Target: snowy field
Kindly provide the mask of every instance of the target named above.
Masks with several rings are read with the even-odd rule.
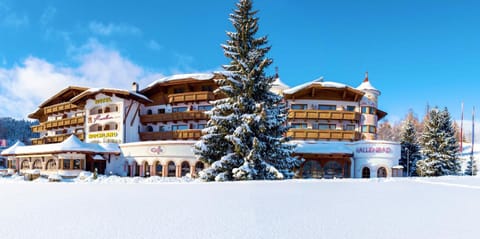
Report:
[[[403,179],[405,178],[364,180],[360,179],[336,180],[296,180],[264,182],[205,183],[174,179],[166,181],[156,176],[148,179],[111,177],[89,182],[76,181],[57,183],[49,183],[42,179],[32,182],[25,182],[18,178],[0,178],[0,238],[43,238],[47,239],[74,238],[232,238],[467,238],[478,238],[478,216],[480,212],[480,177],[454,177]]]

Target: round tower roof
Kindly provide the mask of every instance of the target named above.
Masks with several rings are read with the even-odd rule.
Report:
[[[373,91],[377,93],[378,94],[380,94],[380,91],[374,87],[373,87],[368,78],[368,72],[365,73],[365,78],[361,84],[357,87],[358,90],[367,91]]]

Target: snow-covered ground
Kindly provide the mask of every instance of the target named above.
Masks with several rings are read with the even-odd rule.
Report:
[[[437,238],[478,238],[478,215],[480,211],[480,177],[403,178],[385,179],[299,180],[217,183],[204,183],[179,179],[110,177],[97,180],[74,181],[58,183],[50,183],[43,179],[32,182],[25,182],[20,178],[0,178],[0,238],[46,238],[50,239],[65,238],[193,238]]]

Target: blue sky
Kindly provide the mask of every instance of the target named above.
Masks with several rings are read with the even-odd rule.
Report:
[[[467,113],[479,100],[477,92],[480,87],[480,33],[477,28],[480,24],[479,4],[473,1],[336,1],[256,0],[253,6],[260,11],[260,33],[268,35],[272,49],[269,54],[275,61],[269,72],[274,73],[273,66],[278,66],[282,81],[292,86],[324,76],[326,80],[340,82],[356,87],[363,79],[365,71],[369,71],[371,83],[382,91],[379,107],[388,112],[390,121],[400,120],[411,107],[419,116],[423,115],[427,102],[432,106],[448,107],[455,118],[460,118],[460,103],[464,100]],[[219,45],[226,41],[225,31],[232,29],[228,17],[236,1],[232,0],[120,1],[48,1],[0,0],[0,116],[23,118],[49,96],[68,85],[83,85],[93,87],[128,87],[133,80],[144,85],[163,75],[219,70],[221,65],[228,63]]]

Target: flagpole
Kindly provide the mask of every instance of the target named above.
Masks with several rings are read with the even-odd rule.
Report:
[[[475,175],[474,174],[474,167],[473,163],[474,163],[473,157],[474,151],[474,146],[475,124],[475,107],[473,107],[472,116],[472,138],[471,155],[471,176]]]
[[[460,154],[464,153],[463,152],[463,126],[464,110],[464,104],[462,100],[461,109],[461,118],[460,135]]]

